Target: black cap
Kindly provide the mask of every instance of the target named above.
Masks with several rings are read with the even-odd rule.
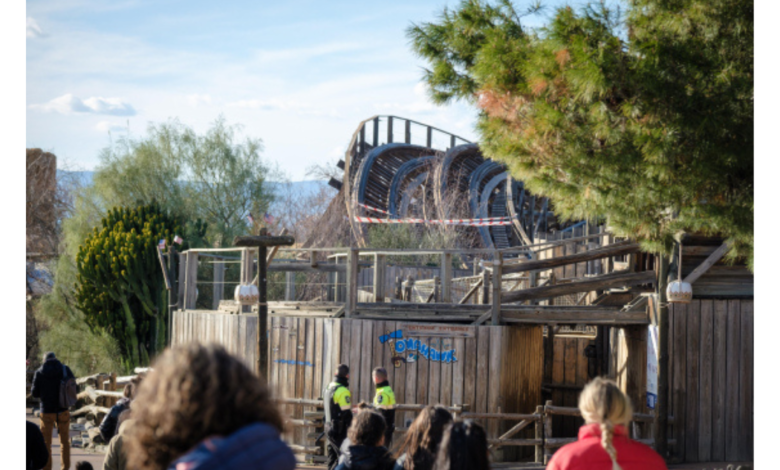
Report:
[[[350,367],[345,364],[341,364],[337,366],[337,371],[335,375],[338,377],[346,378],[349,374],[349,368]]]

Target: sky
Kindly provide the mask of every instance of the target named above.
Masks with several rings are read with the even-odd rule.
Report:
[[[343,154],[360,121],[377,114],[389,114],[413,119],[476,141],[474,108],[458,103],[442,107],[431,104],[421,81],[424,62],[412,53],[405,31],[411,24],[435,20],[444,7],[456,7],[457,1],[398,0],[394,2],[320,1],[257,1],[31,0],[27,2],[26,147],[39,147],[57,154],[59,168],[93,171],[98,164],[100,150],[122,135],[143,136],[148,125],[174,118],[202,133],[221,114],[232,124],[241,124],[243,135],[264,140],[263,159],[276,165],[293,181],[309,179],[306,169],[315,164],[334,164]],[[557,6],[566,3],[578,6],[578,1],[551,0],[545,13],[527,19],[531,26],[545,23]],[[529,2],[517,1],[520,9]]]

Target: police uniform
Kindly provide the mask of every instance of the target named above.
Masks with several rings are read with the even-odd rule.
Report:
[[[325,425],[328,441],[328,468],[332,470],[338,462],[339,450],[345,438],[352,419],[351,402],[351,394],[348,388],[348,380],[337,377],[335,381],[330,383],[325,390],[323,395],[328,406],[325,409]]]
[[[376,385],[376,394],[374,398],[373,404],[376,409],[378,409],[385,419],[387,426],[385,434],[385,442],[384,444],[389,450],[391,446],[393,434],[395,427],[395,409],[396,401],[394,393],[389,384],[386,380]]]

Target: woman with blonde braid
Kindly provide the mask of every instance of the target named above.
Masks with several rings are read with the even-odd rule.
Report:
[[[566,445],[556,452],[547,466],[547,470],[663,470],[667,468],[663,458],[650,447],[630,439],[627,433],[627,427],[632,418],[633,411],[630,400],[617,386],[613,381],[602,378],[596,378],[585,387],[579,398],[579,407],[586,424],[580,428],[577,442]]]

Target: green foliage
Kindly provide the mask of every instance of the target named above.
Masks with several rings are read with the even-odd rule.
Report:
[[[133,284],[121,276],[116,278],[110,267],[94,266],[110,278],[97,281],[111,286],[111,292],[100,292],[94,286],[76,287],[94,295],[94,299],[83,298],[85,312],[81,312],[74,288],[77,283],[76,259],[85,240],[94,238],[94,228],[103,231],[103,219],[115,210],[125,211],[137,206],[156,205],[160,213],[179,224],[181,230],[168,235],[179,234],[190,247],[229,246],[234,236],[248,234],[252,228],[245,222],[248,210],[257,216],[265,211],[272,198],[265,183],[269,169],[260,159],[261,143],[259,139],[238,140],[239,127],[229,125],[220,117],[206,133],[197,133],[175,120],[149,127],[143,136],[121,138],[103,151],[91,185],[72,189],[73,208],[62,222],[61,256],[55,274],[55,291],[42,299],[41,308],[35,311],[49,328],[41,339],[41,347],[56,351],[70,362],[78,361],[83,372],[119,370],[120,358],[125,369],[159,347],[150,336],[157,318],[147,313],[151,305],[158,307],[162,285],[160,268],[156,256],[148,258],[148,240],[137,241],[142,247],[138,264],[125,267],[126,272],[144,272],[154,264],[150,272],[158,278],[144,280],[148,295],[136,277]],[[128,318],[133,320],[136,331],[134,335],[127,332]],[[129,317],[121,300],[123,294],[132,313]],[[155,246],[161,237],[153,229],[151,238]],[[136,227],[136,237],[142,238],[143,225]],[[157,342],[164,338],[164,330],[158,330]],[[129,246],[126,240],[115,241],[118,246]],[[113,235],[118,228],[106,230]],[[137,347],[132,346],[133,339],[139,343]],[[211,295],[209,288],[203,297]],[[139,298],[134,292],[140,288]]]
[[[115,340],[104,330],[91,331],[86,323],[84,314],[76,307],[72,287],[78,272],[72,258],[61,256],[57,263],[57,274],[52,292],[40,300],[34,307],[34,314],[42,326],[39,347],[40,352],[55,351],[58,357],[71,368],[77,376],[89,375],[96,371],[130,373],[121,362]]]
[[[230,126],[220,116],[209,130],[201,134],[175,120],[156,125],[150,125],[145,136],[141,138],[124,137],[101,153],[101,163],[94,177],[94,205],[101,208],[101,214],[110,207],[121,206],[129,207],[140,201],[147,203],[157,201],[163,209],[182,216],[186,220],[202,219],[208,228],[198,246],[230,246],[235,236],[248,234],[251,229],[246,220],[248,213],[252,212],[257,220],[274,198],[265,182],[270,170],[260,158],[263,143],[258,139],[247,138],[242,142],[238,141],[239,126]]]
[[[78,309],[84,314],[86,323],[93,331],[97,328],[103,329],[114,337],[128,368],[143,364],[148,364],[150,355],[163,349],[165,345],[168,311],[163,276],[156,248],[159,241],[164,238],[169,245],[177,233],[182,233],[182,218],[162,212],[158,204],[153,203],[129,209],[121,207],[110,210],[102,220],[100,230],[96,227],[79,248],[76,258],[78,273],[75,288],[75,297]],[[202,221],[197,221],[195,225],[205,232]]]
[[[551,198],[557,214],[569,219],[604,219],[615,234],[640,239],[647,250],[669,252],[672,240],[684,232],[726,236],[731,244],[730,258],[745,257],[752,266],[753,240],[753,3],[746,0],[631,1],[625,18],[619,10],[598,5],[575,12],[569,7],[558,9],[551,23],[538,32],[524,27],[511,2],[503,1],[493,6],[476,0],[464,0],[455,12],[445,11],[437,22],[413,26],[408,32],[415,52],[431,64],[424,77],[437,104],[462,99],[480,108],[478,123],[482,150],[488,156],[506,163],[513,175],[525,181],[527,189]]]

